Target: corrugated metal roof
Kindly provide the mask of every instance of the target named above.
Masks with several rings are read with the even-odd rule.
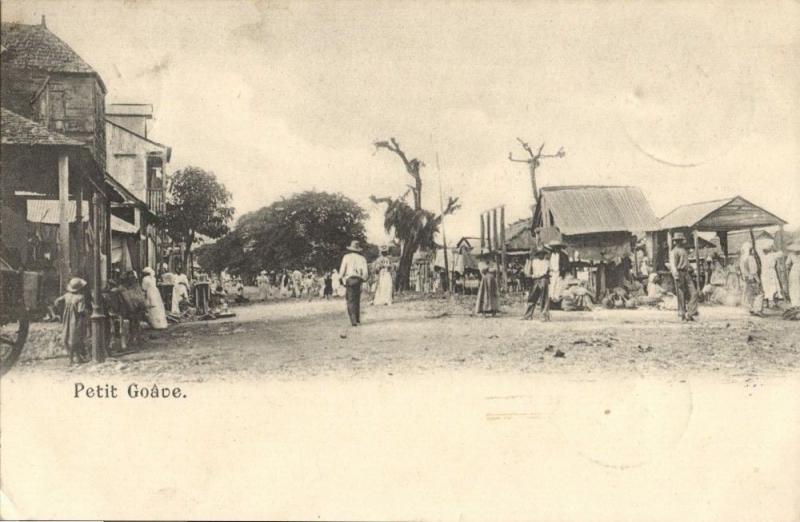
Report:
[[[45,126],[41,124],[17,114],[3,107],[0,112],[0,131],[1,143],[5,145],[43,145],[66,146],[84,146],[84,144],[78,141],[53,131],[51,131]]]
[[[30,222],[57,225],[59,224],[59,203],[57,200],[35,199],[29,199],[27,202],[27,220]],[[136,226],[112,214],[111,219],[111,226],[113,231],[130,234],[137,234],[139,231]],[[75,201],[68,201],[67,207],[67,218],[70,223],[75,222],[76,216],[76,206]],[[83,222],[89,222],[89,205],[87,201],[84,201],[82,218]]]
[[[541,191],[543,210],[552,212],[555,224],[563,234],[570,235],[625,231],[650,231],[660,229],[660,224],[642,191],[638,187],[624,186],[557,186],[555,187],[543,187]]]
[[[59,224],[59,200],[35,199],[27,199],[27,220],[31,222],[56,225]],[[70,223],[75,222],[76,212],[76,208],[75,201],[68,201],[67,207],[67,218]],[[89,221],[89,205],[87,201],[83,201],[83,222]]]
[[[693,228],[712,230],[739,230],[745,228],[770,226],[786,224],[784,220],[739,196],[735,197],[680,206],[660,219],[660,229]]]
[[[661,218],[661,229],[666,229],[691,227],[708,215],[731,201],[731,198],[694,203],[680,206]]]

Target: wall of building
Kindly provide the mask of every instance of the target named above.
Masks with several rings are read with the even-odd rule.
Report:
[[[117,126],[107,122],[106,128],[107,152],[108,156],[107,171],[128,190],[143,201],[147,201],[147,157],[150,152],[162,152],[163,148],[157,146]]]

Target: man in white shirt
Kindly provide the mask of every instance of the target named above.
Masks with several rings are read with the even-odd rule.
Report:
[[[359,242],[354,240],[347,249],[348,253],[344,255],[339,271],[340,280],[346,288],[346,295],[347,309],[350,320],[352,326],[357,326],[360,322],[360,309],[361,289],[363,282],[367,280],[368,276],[368,268],[367,261],[361,253]]]
[[[545,322],[550,320],[549,309],[549,285],[551,266],[549,258],[550,254],[550,249],[545,246],[539,246],[533,254],[534,256],[530,264],[526,264],[525,276],[533,280],[533,285],[528,295],[528,305],[525,313],[523,319],[532,319],[537,304],[540,304],[542,318]]]

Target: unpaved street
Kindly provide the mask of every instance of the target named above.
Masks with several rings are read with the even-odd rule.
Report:
[[[458,369],[520,373],[606,373],[656,374],[713,373],[736,379],[796,371],[800,362],[800,323],[773,318],[755,320],[736,308],[703,307],[700,322],[683,325],[672,312],[655,310],[598,310],[591,312],[554,312],[552,323],[520,321],[522,303],[507,303],[503,315],[493,319],[470,316],[470,301],[452,302],[445,299],[405,301],[390,307],[365,307],[362,327],[348,326],[342,301],[276,301],[235,308],[237,315],[234,319],[180,324],[164,332],[151,332],[140,351],[113,358],[100,365],[89,364],[68,368],[64,357],[23,361],[11,374],[43,371],[74,374],[163,376],[180,381],[201,381],[211,376],[218,378],[266,375],[272,378],[290,379],[324,375],[350,376],[375,373],[393,376]]]

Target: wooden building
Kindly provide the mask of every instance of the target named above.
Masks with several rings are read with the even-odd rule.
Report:
[[[740,247],[741,231],[757,240],[761,234],[751,233],[755,228],[777,226],[782,228],[787,222],[777,216],[739,196],[730,198],[694,203],[678,207],[660,219],[660,229],[653,234],[654,252],[652,258],[657,269],[664,269],[668,261],[672,234],[679,231],[685,234],[690,240],[690,246],[698,245],[700,232],[711,232],[716,234],[719,242],[721,255],[727,259],[730,254],[739,254],[732,252],[729,243],[729,234],[736,233],[738,239],[735,246]],[[695,247],[695,262],[699,261],[700,249]],[[699,279],[699,271],[695,272]]]
[[[59,275],[57,291],[62,291],[70,276],[81,276],[89,282],[94,304],[92,318],[93,353],[95,360],[103,360],[105,352],[105,333],[108,325],[101,293],[106,289],[110,269],[111,217],[111,202],[123,202],[124,198],[109,181],[106,172],[105,101],[106,88],[100,76],[64,42],[48,30],[43,17],[41,25],[2,23],[0,27],[0,104],[2,108],[2,175],[0,179],[0,196],[2,200],[1,237],[4,255],[25,266],[31,263],[50,261]],[[36,248],[36,222],[28,221],[28,202],[32,199],[55,200],[58,213],[57,247],[49,259],[31,259],[40,252]]]
[[[533,218],[531,241],[537,246],[557,239],[565,244],[565,249],[575,267],[580,267],[587,276],[596,296],[601,296],[606,289],[619,285],[632,264],[630,260],[637,236],[658,229],[660,224],[640,188],[628,186],[554,186],[542,188]]]

